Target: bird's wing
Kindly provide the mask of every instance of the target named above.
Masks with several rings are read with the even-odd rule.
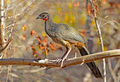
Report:
[[[85,40],[84,39],[77,30],[65,24],[59,24],[57,27],[58,31],[57,29],[57,33],[59,34],[59,38],[61,38],[65,40],[73,43],[76,42],[80,42],[85,43]]]

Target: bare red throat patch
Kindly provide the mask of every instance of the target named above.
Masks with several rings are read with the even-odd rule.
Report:
[[[42,19],[45,21],[49,20],[48,19],[48,16],[47,18]]]

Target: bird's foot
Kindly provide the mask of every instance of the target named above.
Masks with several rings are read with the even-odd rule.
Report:
[[[57,59],[57,64],[60,63],[61,63],[60,67],[62,68],[63,67],[64,59]]]
[[[63,59],[57,59],[56,61],[57,63],[56,64],[60,63],[62,60]]]

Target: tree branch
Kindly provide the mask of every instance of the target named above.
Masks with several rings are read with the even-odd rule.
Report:
[[[98,22],[97,13],[96,15],[97,12],[93,2],[93,0],[89,0],[93,9],[93,14],[94,12],[93,16],[94,14],[94,18],[96,26],[98,33],[100,42],[101,50],[102,51],[104,51],[104,46],[103,42],[102,35],[99,23]],[[104,58],[103,61],[103,69],[104,73],[103,71],[104,75],[104,82],[106,82],[106,63]]]
[[[116,57],[120,56],[120,49],[115,49],[117,50],[112,50],[96,53],[85,56],[83,56],[75,58],[71,58],[65,61],[64,64],[63,68],[66,67],[74,65],[87,63],[90,62],[97,60],[99,60],[105,58]],[[42,60],[30,59],[16,58],[11,58],[7,59],[0,59],[0,65],[29,65],[34,66],[49,67],[60,67],[60,65],[61,63],[56,64],[57,60],[47,60],[49,59]]]
[[[1,48],[3,49],[0,49],[0,53],[4,51],[12,40],[12,38],[10,38],[7,42],[4,47]]]

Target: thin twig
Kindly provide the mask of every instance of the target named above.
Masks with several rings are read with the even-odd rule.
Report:
[[[5,82],[8,82],[10,72],[12,68],[12,65],[10,65],[10,67],[9,65],[7,70],[9,71],[7,71],[6,80]]]
[[[108,64],[109,66],[108,67],[112,76],[114,80],[114,82],[117,82],[117,78],[116,77],[115,72],[112,67],[110,59],[108,60]]]
[[[91,5],[93,9],[94,17],[95,22],[98,33],[100,42],[101,50],[102,51],[104,51],[104,46],[101,32],[100,26],[98,22],[96,11],[95,7],[92,0],[90,0]],[[104,82],[106,82],[106,63],[104,58],[103,60],[103,64],[104,76]]]
[[[116,64],[114,68],[114,71],[117,72],[117,71],[120,66],[120,59],[119,59]]]
[[[0,48],[0,53],[4,51],[12,40],[12,38],[10,38],[6,44],[1,50]]]

